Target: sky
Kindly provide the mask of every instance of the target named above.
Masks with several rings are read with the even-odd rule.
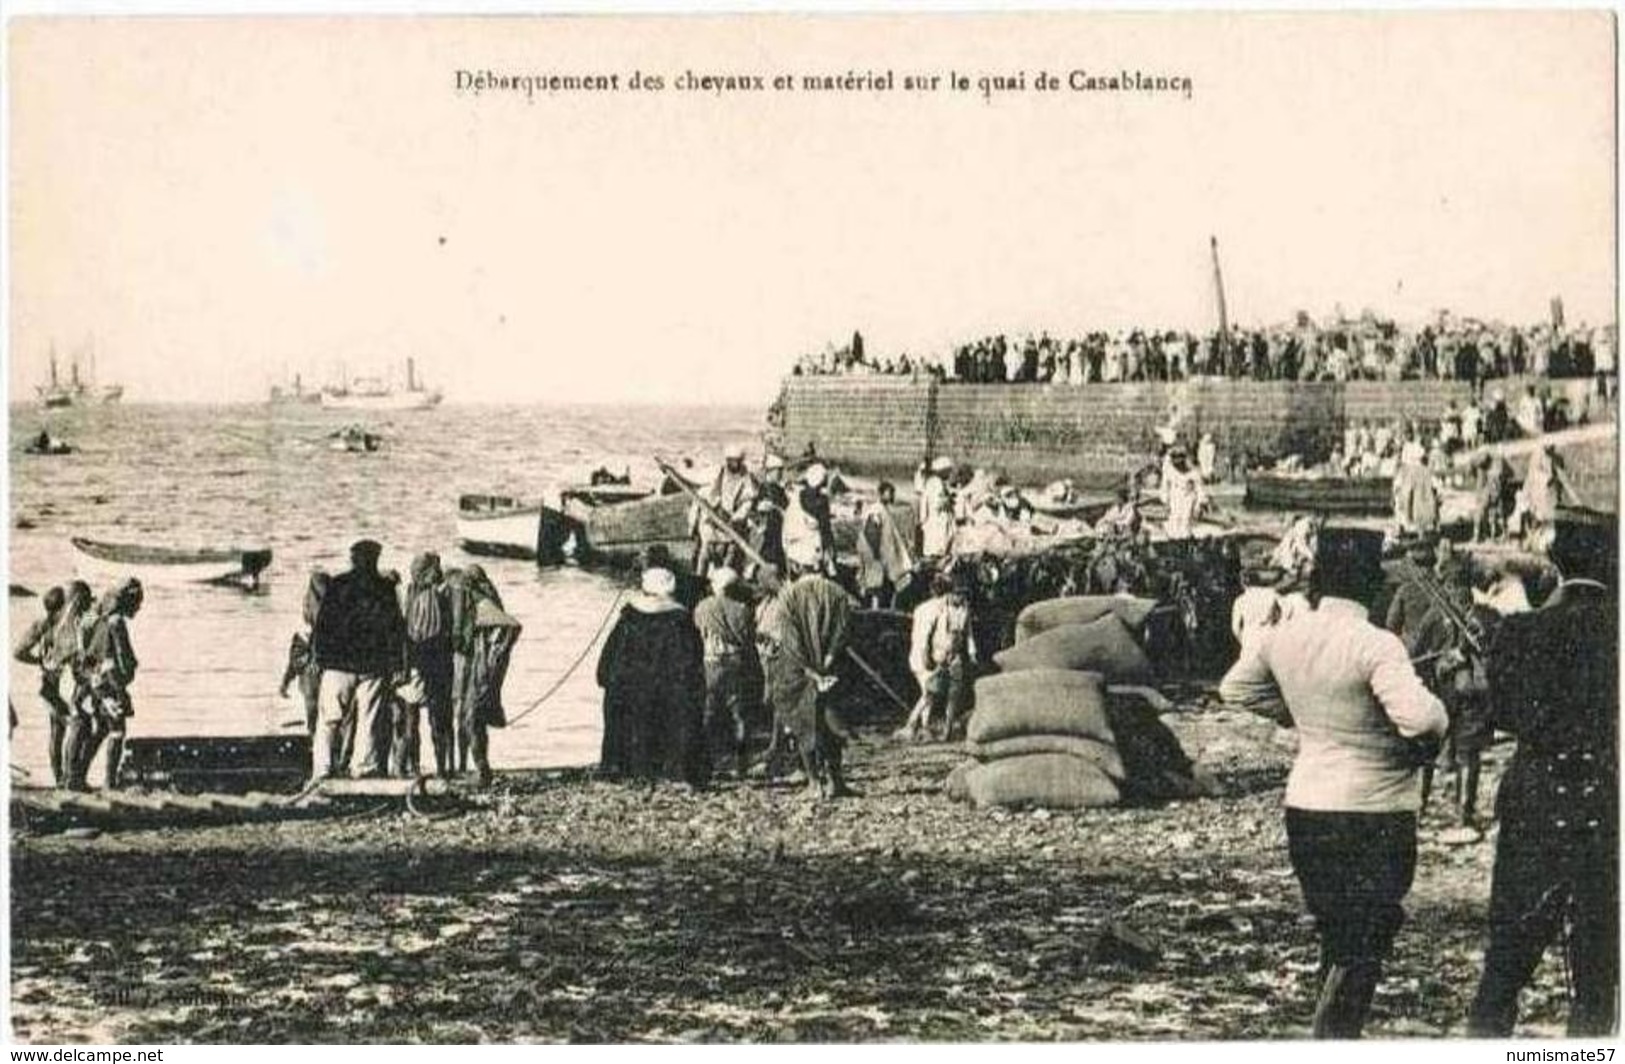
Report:
[[[1208,237],[1218,236],[1231,319],[1252,324],[1366,308],[1413,321],[1444,307],[1485,318],[1539,321],[1560,295],[1570,321],[1614,320],[1614,31],[1608,12],[1189,14],[908,15],[481,18],[20,18],[9,21],[9,385],[14,399],[32,395],[53,344],[63,359],[94,346],[102,379],[123,382],[132,401],[251,401],[297,370],[309,381],[399,367],[409,355],[451,401],[767,402],[796,357],[863,332],[869,351],[947,356],[953,343],[996,332],[1070,334],[1129,325],[1210,328],[1215,315]],[[457,91],[457,70],[523,73],[658,73],[666,91],[551,95]],[[684,73],[894,73],[891,93],[778,91],[720,96],[670,87]],[[1191,78],[1192,95],[1072,92],[1067,74],[1126,70]],[[1059,90],[981,95],[976,78],[1046,71],[1061,78]],[[969,76],[970,91],[904,92],[904,76]]]

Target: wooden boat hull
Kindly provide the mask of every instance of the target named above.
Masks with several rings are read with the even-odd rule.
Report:
[[[541,537],[542,506],[523,502],[510,497],[486,495],[463,495],[459,500],[457,531],[459,546],[464,552],[477,555],[536,561]]]
[[[263,548],[187,549],[148,545],[112,543],[76,537],[71,540],[77,554],[80,570],[98,577],[120,579],[132,576],[149,585],[216,585],[254,588],[258,586],[259,576],[272,562],[272,550]]]
[[[566,493],[555,523],[566,535],[576,534],[575,557],[582,561],[601,561],[616,564],[631,564],[654,546],[664,546],[679,563],[686,564],[693,550],[689,530],[689,499],[681,493],[651,496],[599,506],[577,493]]]
[[[1392,510],[1392,477],[1355,478],[1331,476],[1324,477],[1254,472],[1246,477],[1245,505],[1253,508],[1296,510],[1353,514],[1386,514]]]

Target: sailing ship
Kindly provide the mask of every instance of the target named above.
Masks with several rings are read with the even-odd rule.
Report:
[[[406,388],[398,392],[385,379],[377,377],[354,378],[335,388],[326,389],[321,393],[320,402],[324,408],[372,411],[398,411],[428,409],[440,403],[443,397],[441,391],[425,389],[416,377],[414,360],[409,357],[406,361]]]
[[[62,408],[93,403],[117,403],[123,396],[123,386],[118,384],[100,385],[95,384],[95,359],[93,349],[89,353],[90,371],[82,377],[78,356],[72,358],[67,382],[60,380],[54,343],[49,354],[49,383],[36,387],[36,393],[42,405],[47,408]]]

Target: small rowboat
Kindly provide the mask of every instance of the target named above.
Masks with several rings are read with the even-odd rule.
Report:
[[[477,555],[532,560],[537,558],[543,508],[539,503],[529,503],[507,496],[476,494],[460,495],[457,522],[458,544],[463,551]]]
[[[1393,482],[1391,477],[1354,477],[1297,473],[1251,472],[1246,477],[1245,505],[1256,508],[1361,514],[1387,514],[1393,510]]]
[[[121,578],[133,576],[148,584],[176,585],[201,584],[257,588],[260,573],[271,564],[272,551],[267,548],[190,549],[148,545],[113,543],[74,536],[71,541],[85,567],[99,575]]]

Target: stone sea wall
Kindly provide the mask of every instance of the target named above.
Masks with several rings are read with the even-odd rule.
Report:
[[[1451,406],[1473,400],[1467,383],[1444,381],[1314,383],[1205,380],[1179,382],[1070,385],[1024,384],[980,385],[886,376],[790,377],[785,385],[777,444],[786,454],[801,454],[810,443],[819,455],[847,469],[870,475],[906,476],[927,453],[997,470],[1019,482],[1036,483],[1067,476],[1086,486],[1103,487],[1157,455],[1157,426],[1174,423],[1187,443],[1210,431],[1218,445],[1221,465],[1247,456],[1278,457],[1298,452],[1311,461],[1322,459],[1341,439],[1346,424],[1362,421],[1388,421],[1399,416],[1434,424]],[[1522,392],[1523,381],[1496,382],[1510,400]],[[1557,391],[1588,387],[1582,382],[1551,382]]]

